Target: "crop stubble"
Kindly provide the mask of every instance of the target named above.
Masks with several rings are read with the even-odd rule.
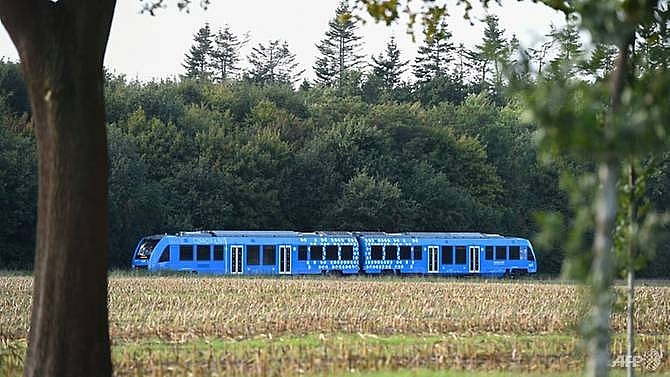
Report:
[[[172,276],[168,277],[111,277],[109,289],[110,326],[116,375],[171,375],[187,373],[198,375],[286,375],[411,368],[534,371],[568,371],[581,368],[583,359],[577,327],[585,311],[580,287],[575,285],[496,281],[401,279],[214,278]],[[19,369],[28,326],[32,279],[17,277],[1,277],[0,282],[0,356],[7,373]],[[639,350],[657,350],[667,355],[670,336],[670,288],[655,286],[638,287],[636,318]],[[624,351],[625,316],[616,309],[612,317],[613,353]],[[665,356],[657,372],[670,371],[670,364]]]

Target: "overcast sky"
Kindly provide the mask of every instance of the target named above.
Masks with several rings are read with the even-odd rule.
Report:
[[[139,13],[141,2],[137,0],[118,0],[104,65],[113,72],[125,74],[129,79],[147,80],[176,77],[184,72],[183,66],[184,56],[193,43],[193,36],[205,23],[209,23],[213,33],[227,25],[238,36],[249,33],[250,41],[240,53],[244,63],[252,47],[277,39],[288,42],[289,49],[296,54],[301,69],[305,69],[309,79],[314,77],[312,66],[318,53],[315,45],[324,38],[329,22],[334,16],[339,0],[294,0],[272,1],[212,0],[209,9],[204,10],[199,7],[199,1],[194,1],[189,13],[177,11],[176,0],[167,0],[168,8],[158,11],[156,17]],[[563,24],[562,16],[546,7],[529,1],[503,0],[502,8],[491,1],[490,12],[499,16],[508,39],[515,33],[525,46],[536,45],[547,32],[551,23],[558,25]],[[401,49],[403,59],[413,59],[422,35],[416,30],[417,42],[412,42],[404,22],[388,27],[370,21],[359,29],[363,39],[364,52],[368,57],[383,52],[390,37],[395,36]],[[462,19],[463,9],[451,4],[449,24],[456,43],[461,42],[470,47],[480,42],[483,36],[483,26],[475,20],[474,26]],[[17,61],[18,55],[3,27],[0,31],[0,56]],[[483,18],[483,10],[472,14],[477,18]]]

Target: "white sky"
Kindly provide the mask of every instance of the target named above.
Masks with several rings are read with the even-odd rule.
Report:
[[[158,11],[156,17],[139,13],[141,2],[137,0],[118,0],[105,59],[105,66],[113,72],[126,74],[128,79],[146,80],[176,77],[184,72],[183,67],[184,55],[192,45],[194,35],[207,21],[214,33],[227,25],[239,37],[248,32],[251,40],[241,51],[243,67],[246,62],[246,56],[252,47],[277,39],[288,42],[290,50],[296,54],[301,69],[305,69],[308,78],[314,77],[312,66],[318,53],[315,45],[323,39],[328,28],[328,21],[334,17],[339,0],[285,0],[281,1],[235,0],[212,0],[208,10],[201,9],[197,0],[193,1],[189,13],[177,11],[176,0],[167,0],[168,7]],[[515,33],[524,47],[537,45],[548,31],[550,24],[560,25],[564,23],[561,15],[545,6],[536,4],[530,1],[502,0],[502,8],[491,1],[490,11],[500,17],[500,23],[508,39]],[[415,28],[417,42],[411,41],[404,21],[388,27],[370,20],[358,30],[363,37],[363,50],[368,57],[383,52],[390,37],[395,36],[404,60],[412,60],[421,39],[420,28]],[[456,1],[448,1],[451,14],[450,29],[454,36],[455,45],[461,42],[470,47],[483,39],[483,24],[475,22],[475,27],[462,19],[463,9],[455,5]],[[0,56],[16,61],[19,57],[5,30],[0,28]],[[474,17],[484,18],[482,10],[473,13]]]

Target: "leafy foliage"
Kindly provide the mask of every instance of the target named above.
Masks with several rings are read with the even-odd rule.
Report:
[[[567,192],[584,187],[573,199],[583,207],[593,195],[593,178],[568,179],[593,167],[579,160],[609,156],[612,147],[629,154],[644,150],[650,139],[658,151],[664,146],[665,127],[640,128],[640,124],[668,119],[667,111],[655,105],[668,97],[666,81],[667,61],[661,29],[646,28],[639,55],[640,73],[632,83],[633,87],[648,90],[648,97],[624,96],[623,103],[641,107],[616,126],[627,132],[626,143],[612,137],[601,127],[607,106],[605,85],[592,85],[607,78],[612,61],[611,45],[603,43],[589,55],[574,41],[557,45],[559,53],[547,61],[543,74],[519,75],[512,89],[533,88],[535,95],[526,97],[537,119],[558,119],[540,128],[529,119],[517,96],[468,87],[464,80],[484,68],[491,79],[501,74],[493,64],[479,65],[477,71],[460,72],[453,59],[458,50],[449,43],[446,25],[436,24],[433,34],[425,33],[425,45],[440,42],[448,57],[438,64],[440,74],[424,82],[398,84],[405,66],[391,40],[384,55],[374,58],[374,73],[367,76],[354,69],[347,70],[340,88],[308,87],[296,91],[283,80],[238,81],[231,78],[222,84],[204,80],[128,82],[125,77],[107,74],[106,94],[110,152],[111,264],[125,266],[139,234],[195,228],[242,228],[351,229],[485,231],[532,236],[539,228],[534,219],[537,213],[556,211],[558,216],[543,216],[565,232],[567,220],[591,227],[592,211],[579,212],[570,207]],[[0,136],[10,145],[31,144],[30,127],[15,127],[25,120],[14,105],[7,107],[10,92],[3,93],[5,130]],[[568,237],[573,247],[538,247],[543,271],[557,273],[564,255],[591,240],[591,232],[587,231]],[[492,52],[484,61],[511,59],[493,19],[477,53]],[[664,209],[668,170],[661,165],[649,180],[650,207]],[[19,192],[31,192],[29,173],[18,189],[1,191],[8,208],[25,208]],[[12,166],[30,166],[30,152],[11,156],[9,147],[1,152],[9,172]],[[9,241],[14,249],[31,240],[27,234]],[[550,164],[543,162],[546,150],[559,152]],[[16,254],[21,263],[31,260],[27,251]],[[332,22],[354,21],[344,13]],[[280,50],[286,45],[276,40],[270,47]],[[11,72],[16,66],[0,65],[2,72]],[[556,29],[556,35],[575,35]],[[434,62],[425,58],[418,66]]]
[[[20,115],[29,112],[29,100],[27,91],[19,64],[9,61],[5,61],[4,58],[0,58],[0,97],[7,108],[6,110],[13,115]]]
[[[37,157],[33,137],[21,135],[0,126],[0,207],[3,211],[3,215],[0,219],[0,228],[3,230],[0,235],[0,266],[7,268],[24,268],[32,264],[35,241],[34,230],[36,225],[37,182],[36,177],[37,173],[36,164]]]
[[[359,97],[345,96],[340,92],[321,88],[296,91],[284,85],[232,81],[224,85],[193,81],[140,83],[109,75],[107,83],[110,159],[110,265],[125,267],[139,235],[190,229],[235,228],[344,229],[452,231],[484,231],[532,236],[538,229],[534,219],[537,211],[558,211],[567,219],[571,214],[565,194],[560,190],[556,164],[547,166],[538,161],[538,150],[533,141],[539,131],[535,125],[524,120],[522,107],[513,103],[501,107],[483,93],[456,104],[445,101],[426,107],[421,102],[368,104]],[[29,129],[5,129],[0,135],[6,143],[0,155],[4,160],[2,172],[11,172],[11,166],[23,166],[25,174],[11,173],[3,181],[21,188],[0,191],[7,206],[28,222],[14,238],[7,238],[5,251],[13,250],[13,259],[3,259],[4,266],[30,264],[32,228],[30,216],[35,190],[34,158],[31,153],[9,151],[32,142]],[[539,247],[542,272],[558,272],[562,258],[560,249]],[[661,208],[664,204],[667,169],[656,174],[649,189],[656,193],[651,203]],[[25,223],[12,220],[13,227]]]
[[[304,92],[269,83],[261,86],[245,82],[232,82],[224,86],[202,82],[126,83],[112,79],[107,94],[108,101],[129,103],[114,112],[128,111],[109,126],[113,160],[111,183],[113,229],[114,261],[126,260],[139,233],[162,232],[193,228],[292,228],[304,230],[324,229],[447,230],[506,232],[531,236],[533,211],[558,200],[539,196],[557,193],[534,184],[539,166],[520,176],[517,171],[537,166],[530,128],[519,122],[520,111],[512,107],[501,108],[482,97],[457,106],[444,102],[434,108],[418,104],[367,104],[360,99],[318,87]],[[161,108],[153,105],[150,114],[141,104],[119,99],[149,93],[152,98],[174,97]],[[528,188],[519,194],[517,184]]]

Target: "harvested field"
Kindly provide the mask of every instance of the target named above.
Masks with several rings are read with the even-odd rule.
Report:
[[[501,281],[398,279],[219,278],[170,276],[166,277],[110,277],[110,332],[113,343],[113,357],[116,375],[226,375],[263,376],[309,374],[329,374],[407,369],[427,370],[500,370],[524,372],[567,372],[581,370],[583,355],[580,347],[579,322],[585,312],[580,288],[573,285]],[[636,314],[640,371],[670,373],[670,363],[667,356],[670,343],[670,287],[644,286],[638,288]],[[2,277],[0,281],[0,374],[19,374],[27,332],[32,279],[25,277]],[[613,357],[625,351],[625,318],[616,304],[611,324],[614,332],[612,347]],[[656,351],[664,355],[659,365],[642,365],[645,357]]]

